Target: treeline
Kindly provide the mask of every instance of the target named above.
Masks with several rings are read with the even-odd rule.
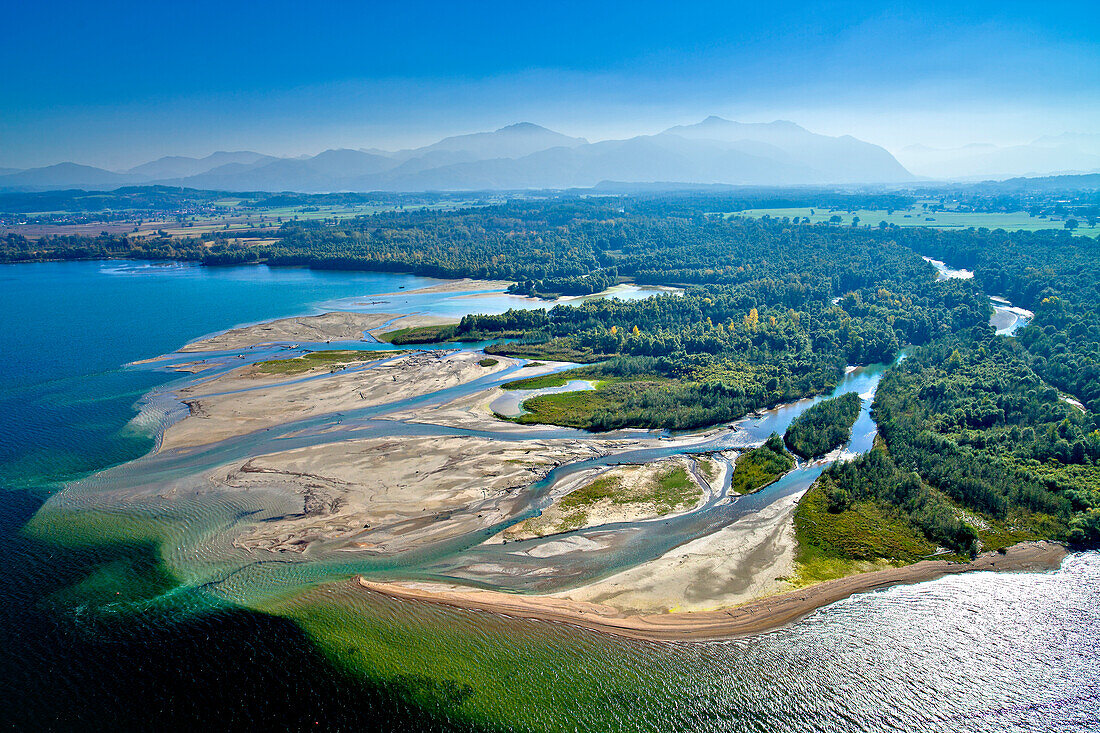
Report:
[[[611,200],[522,201],[448,212],[411,211],[382,213],[327,225],[314,222],[291,222],[283,225],[280,241],[257,249],[261,258],[271,263],[342,269],[400,270],[432,276],[508,279],[518,282],[582,278],[616,267],[620,276],[657,284],[737,284],[769,277],[810,279],[817,275],[814,259],[824,257],[831,264],[828,287],[839,295],[880,279],[885,275],[907,277],[926,274],[928,266],[901,253],[885,234],[876,231],[802,226],[752,219],[627,213]],[[802,251],[813,252],[816,257],[801,256]]]
[[[561,296],[570,296],[589,295],[606,290],[618,283],[617,269],[613,268],[609,270],[602,270],[581,276],[527,280],[515,283],[508,287],[507,292],[511,294],[551,298]]]
[[[751,209],[815,208],[844,210],[873,209],[897,210],[911,208],[917,199],[909,193],[880,192],[849,193],[826,189],[801,188],[796,190],[770,187],[751,188],[739,187],[736,191],[718,192],[691,191],[675,192],[636,193],[620,202],[623,207],[634,213],[660,217],[739,212]]]
[[[1032,367],[1046,380],[1080,401],[1093,413],[1100,413],[1100,300],[1094,301],[1080,300],[1075,303],[1056,295],[1048,295],[1036,306],[1034,322],[1017,334],[1018,341],[1027,348]]]
[[[834,398],[822,401],[810,407],[791,422],[784,436],[787,446],[795,453],[804,458],[810,458],[823,455],[847,442],[854,424],[859,415],[862,403],[858,393],[849,392]]]
[[[776,357],[770,360],[758,359],[726,362],[722,371],[706,377],[699,370],[699,361],[686,357],[660,359],[632,357],[617,359],[599,369],[600,376],[621,377],[594,391],[590,409],[580,411],[573,426],[599,431],[631,427],[664,428],[674,430],[688,430],[731,421],[751,412],[833,389],[843,365],[824,356],[800,359]],[[542,398],[549,402],[566,402],[564,394]],[[644,372],[633,365],[646,364]]]
[[[11,233],[0,236],[0,263],[109,259],[137,259],[199,261],[212,252],[196,239],[175,239],[166,237],[139,239],[133,239],[123,236],[106,235],[94,238],[77,236],[53,236],[35,240]],[[212,254],[219,255],[220,251],[215,250]]]
[[[230,194],[220,191],[207,191],[178,187],[158,186],[121,187],[111,191],[89,191],[77,189],[39,192],[0,192],[0,213],[67,212],[72,213],[118,211],[165,212],[181,212],[211,206],[213,202],[231,195],[236,198],[247,197],[247,194]]]
[[[162,212],[168,215],[211,207],[217,201],[232,199],[240,202],[238,206],[251,209],[310,206],[365,205],[417,207],[471,201],[482,197],[465,192],[392,193],[388,192],[307,194],[288,192],[273,194],[265,192],[233,192],[158,185],[146,186],[126,186],[107,191],[93,191],[78,189],[36,192],[0,192],[0,213],[142,211]]]
[[[730,491],[741,495],[751,493],[775,481],[792,468],[794,464],[794,460],[784,447],[783,439],[773,433],[762,446],[747,450],[737,458],[731,478]]]
[[[897,231],[899,242],[920,254],[973,270],[977,284],[988,294],[1005,296],[1016,305],[1035,311],[1034,321],[1015,335],[1027,349],[1031,366],[1046,381],[1081,401],[1093,412],[1100,411],[1100,244],[1096,240],[1052,231],[1011,233],[982,230],[967,232],[962,236],[929,230]]]

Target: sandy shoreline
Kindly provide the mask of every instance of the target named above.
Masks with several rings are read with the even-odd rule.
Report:
[[[283,318],[235,328],[188,343],[179,349],[178,353],[243,350],[259,346],[289,342],[323,343],[335,341],[369,341],[365,333],[378,334],[405,328],[458,323],[456,318],[416,314],[366,313],[342,311],[333,311],[317,315]],[[137,364],[153,363],[168,357],[161,356],[132,363]]]
[[[187,344],[179,349],[180,354],[207,351],[221,351],[245,349],[264,344],[292,341],[321,342],[336,340],[347,341],[364,340],[364,332],[382,327],[386,323],[400,316],[396,314],[369,314],[337,311],[317,315],[283,318],[231,329]]]
[[[311,381],[281,376],[257,377],[249,371],[234,371],[213,380],[182,388],[175,394],[190,407],[190,415],[168,427],[162,437],[162,450],[206,444],[309,417],[386,404],[452,387],[508,369],[516,364],[516,360],[500,357],[493,366],[480,366],[481,352],[432,350],[411,352],[392,359],[368,363],[364,369],[340,371]]]
[[[1048,542],[1028,542],[1015,545],[1003,553],[987,553],[966,564],[929,560],[906,566],[845,577],[718,611],[652,614],[626,614],[604,605],[555,597],[522,595],[429,583],[374,582],[361,577],[358,582],[368,591],[394,598],[544,621],[571,624],[594,631],[639,640],[716,640],[751,635],[781,627],[799,620],[817,609],[856,594],[902,584],[925,582],[952,574],[977,571],[1034,571],[1056,569],[1066,554],[1062,545]]]

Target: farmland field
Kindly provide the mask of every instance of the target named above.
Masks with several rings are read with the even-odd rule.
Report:
[[[1065,220],[1040,216],[1033,217],[1024,211],[1000,213],[942,211],[929,212],[918,206],[907,210],[896,210],[891,213],[885,210],[858,209],[854,212],[811,207],[744,210],[731,215],[754,217],[790,218],[799,217],[809,218],[812,223],[828,222],[834,216],[841,216],[840,225],[851,225],[854,217],[858,217],[860,226],[876,226],[882,221],[902,227],[924,226],[942,229],[986,228],[1013,231],[1034,231],[1048,229],[1064,229]],[[1079,235],[1095,236],[1100,234],[1100,226],[1090,227],[1086,221],[1079,220],[1079,226],[1075,233]]]

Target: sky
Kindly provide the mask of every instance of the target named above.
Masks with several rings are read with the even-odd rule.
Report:
[[[328,148],[415,147],[449,135],[492,129],[523,120],[594,141],[650,133],[713,115],[749,122],[789,119],[824,135],[850,134],[896,151],[913,143],[946,147],[975,142],[1013,144],[1064,132],[1100,133],[1100,12],[1089,2],[828,2],[571,2],[326,2],[231,2],[64,2],[7,3],[0,33],[0,167],[19,168],[70,161],[120,170],[166,154],[195,155],[242,149],[281,155],[312,154]]]

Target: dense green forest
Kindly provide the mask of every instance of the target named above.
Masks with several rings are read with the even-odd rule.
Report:
[[[163,237],[152,239],[136,240],[121,236],[82,237],[78,236],[52,236],[34,240],[18,235],[9,233],[0,237],[0,263],[27,262],[49,260],[136,259],[197,261],[208,255],[231,249],[237,249],[236,245],[220,244],[215,248],[203,246],[196,238],[178,239]]]
[[[817,403],[801,414],[791,423],[786,432],[784,438],[787,445],[793,452],[804,458],[810,458],[823,455],[847,442],[851,429],[859,415],[862,402],[858,394],[851,391],[840,396]]]
[[[1026,350],[1012,339],[988,335],[979,339],[955,337],[919,349],[884,375],[872,407],[884,444],[860,458],[828,469],[818,485],[831,513],[845,513],[861,502],[877,502],[901,509],[908,522],[934,543],[964,554],[1026,538],[1052,537],[1089,545],[1100,543],[1100,425],[1095,414],[1071,406],[1031,368]]]

